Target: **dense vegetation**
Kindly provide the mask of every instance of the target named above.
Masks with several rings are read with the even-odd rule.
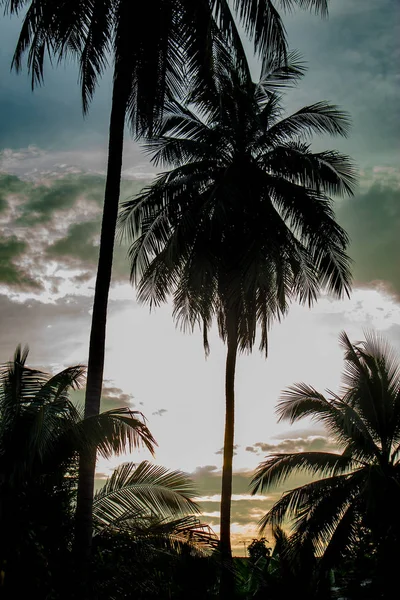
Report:
[[[144,445],[151,449],[155,443],[140,414],[123,408],[85,419],[69,399],[69,391],[82,384],[83,368],[77,365],[52,376],[26,366],[27,350],[17,349],[13,360],[1,367],[0,408],[0,457],[1,597],[9,599],[30,594],[45,598],[209,598],[219,596],[220,554],[218,541],[212,531],[199,520],[194,488],[187,475],[145,462],[120,465],[95,495],[93,514],[95,531],[91,569],[82,571],[73,559],[74,511],[76,502],[78,457],[82,449],[95,445],[103,456],[121,452],[127,443],[134,447]],[[342,395],[328,398],[302,383],[286,391],[278,409],[282,418],[297,419],[310,414],[321,420],[338,443],[338,454],[315,452],[274,455],[261,464],[252,481],[253,491],[269,488],[298,469],[322,478],[285,493],[261,521],[261,531],[269,522],[274,528],[273,549],[263,537],[248,546],[248,559],[235,558],[230,566],[235,585],[231,597],[276,599],[297,593],[315,600],[343,596],[353,599],[389,598],[396,578],[395,567],[400,530],[397,512],[400,484],[400,366],[396,356],[386,343],[371,335],[365,343],[353,344],[342,334],[346,363]],[[290,535],[280,528],[286,517],[294,519]]]

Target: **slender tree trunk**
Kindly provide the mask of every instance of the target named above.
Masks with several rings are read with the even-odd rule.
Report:
[[[235,411],[234,398],[234,388],[236,361],[238,344],[237,337],[236,324],[228,333],[225,387],[226,405],[222,479],[220,519],[220,549],[222,565],[221,571],[220,594],[220,600],[232,600],[234,592],[234,577],[233,570],[230,533],[231,507],[232,487],[233,458],[234,444],[234,415]]]
[[[118,213],[123,151],[123,144],[127,99],[129,89],[127,80],[114,72],[114,79],[109,132],[108,161],[97,273],[91,326],[85,404],[85,418],[99,414],[103,377],[108,297],[111,279],[115,235]],[[92,514],[96,457],[96,451],[80,455],[78,492],[76,514],[76,535],[75,540],[77,560],[86,563],[90,559],[92,540]]]

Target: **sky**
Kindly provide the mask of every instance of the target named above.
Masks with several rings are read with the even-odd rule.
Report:
[[[268,360],[257,352],[239,357],[236,387],[236,427],[232,526],[234,551],[239,554],[257,533],[257,522],[285,488],[255,498],[248,495],[251,472],[270,452],[330,449],[333,442],[318,425],[307,420],[294,426],[277,422],[275,411],[281,390],[301,380],[321,390],[339,390],[342,358],[337,335],[344,329],[353,341],[361,340],[365,329],[381,331],[400,352],[400,120],[399,116],[400,10],[396,0],[330,0],[330,17],[326,20],[299,11],[285,17],[290,47],[301,51],[309,69],[303,81],[284,98],[288,112],[324,99],[339,105],[350,113],[353,124],[349,139],[317,139],[314,148],[337,149],[350,155],[358,166],[359,182],[354,198],[334,201],[337,219],[350,235],[354,282],[351,298],[339,301],[323,295],[312,309],[294,305],[283,322],[271,328]],[[71,364],[86,363],[106,159],[108,116],[110,104],[110,76],[107,72],[96,94],[89,115],[83,120],[75,64],[46,69],[44,86],[32,93],[26,69],[18,76],[9,69],[20,21],[0,17],[0,361],[8,361],[18,343],[30,345],[30,364],[53,372]],[[185,334],[175,327],[168,304],[150,314],[148,308],[137,304],[134,290],[130,284],[126,248],[116,247],[108,323],[103,408],[126,405],[143,412],[158,443],[155,462],[190,473],[197,486],[205,518],[218,533],[224,413],[224,372],[225,350],[215,330],[210,334],[211,355],[205,360],[201,333]],[[154,176],[154,168],[127,134],[121,200],[129,198]],[[99,479],[108,475],[117,461],[98,464]],[[150,458],[144,451],[128,458],[137,461]]]

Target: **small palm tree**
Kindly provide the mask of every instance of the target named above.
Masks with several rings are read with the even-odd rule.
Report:
[[[279,419],[287,419],[293,423],[304,417],[310,417],[323,424],[338,446],[338,453],[308,452],[272,455],[259,466],[252,481],[253,493],[270,489],[283,482],[293,473],[301,472],[322,478],[286,492],[261,521],[262,530],[268,524],[278,526],[288,519],[293,519],[293,542],[299,547],[311,543],[316,555],[320,556],[320,566],[327,570],[357,545],[364,527],[371,532],[385,568],[384,587],[389,589],[396,571],[393,567],[400,539],[400,520],[398,508],[400,501],[400,363],[398,357],[384,340],[372,333],[366,335],[366,341],[352,344],[346,334],[341,333],[340,343],[345,353],[345,367],[340,395],[331,393],[327,398],[307,384],[298,384],[285,391],[278,406]]]
[[[226,45],[235,49],[241,69],[247,69],[241,40],[227,0],[147,0],[138,7],[132,0],[0,0],[10,14],[19,14],[26,10],[13,62],[18,71],[21,67],[23,54],[28,51],[28,66],[32,75],[32,86],[43,83],[45,54],[60,60],[72,57],[79,62],[84,113],[88,108],[99,79],[107,68],[110,56],[113,62],[113,86],[109,133],[108,161],[102,224],[89,349],[88,373],[85,403],[85,416],[99,414],[104,362],[108,297],[111,279],[114,242],[119,200],[125,125],[128,121],[135,135],[151,127],[163,111],[165,102],[170,94],[181,93],[188,76],[199,87],[209,84],[224,58]],[[247,34],[253,39],[255,50],[261,54],[271,47],[284,57],[286,44],[284,26],[272,0],[234,0],[233,7]],[[91,517],[94,485],[95,457],[94,453],[82,458],[77,515],[78,548],[83,558],[89,558],[92,535]],[[280,6],[287,11],[297,5],[326,15],[328,0],[277,0]]]
[[[20,579],[19,570],[24,563],[29,564],[35,578],[46,577],[49,571],[46,565],[49,559],[55,570],[59,568],[68,553],[72,532],[72,516],[76,497],[77,467],[78,453],[96,449],[105,458],[123,452],[127,446],[132,449],[143,445],[153,452],[155,441],[145,423],[141,413],[127,409],[112,410],[84,419],[82,413],[69,401],[69,392],[83,383],[85,369],[81,366],[70,367],[53,376],[25,365],[29,350],[17,347],[13,360],[0,367],[0,526],[2,534],[0,540],[0,567],[3,572],[2,579],[8,589]]]
[[[123,589],[127,595],[141,598],[158,597],[171,582],[172,573],[188,554],[211,561],[211,553],[217,542],[217,538],[210,528],[201,522],[198,516],[199,506],[192,500],[196,494],[192,481],[181,471],[171,471],[145,461],[137,465],[130,463],[119,466],[106,483],[95,495],[93,508],[94,536],[94,556],[98,558],[95,579],[103,598],[107,598],[118,589]]]
[[[144,444],[152,453],[155,442],[144,422],[141,413],[127,409],[111,410],[86,419],[69,399],[69,392],[83,383],[85,368],[80,366],[71,367],[53,376],[26,366],[28,350],[18,347],[12,361],[0,367],[0,525],[1,531],[0,564],[6,586],[0,589],[14,597],[21,564],[28,560],[38,578],[44,578],[49,569],[58,570],[69,561],[69,552],[73,536],[72,519],[76,499],[78,456],[80,452],[95,448],[105,458],[121,453],[127,445],[132,449]],[[197,551],[211,547],[216,536],[194,516],[200,511],[194,500],[196,492],[189,477],[180,471],[171,471],[144,461],[137,465],[130,463],[119,466],[107,482],[96,494],[93,509],[96,536],[128,537],[143,548],[159,547],[176,550],[186,544]]]
[[[313,133],[346,135],[349,121],[338,108],[325,102],[312,104],[283,119],[279,91],[298,80],[304,71],[296,54],[289,55],[289,64],[271,52],[264,61],[258,85],[232,68],[219,75],[215,89],[195,90],[185,104],[171,101],[158,137],[149,140],[147,147],[156,165],[173,165],[173,169],[162,174],[136,198],[124,204],[120,219],[122,232],[130,241],[131,278],[138,283],[138,298],[154,307],[173,296],[175,318],[190,329],[202,323],[206,352],[208,348],[207,333],[215,317],[220,336],[227,344],[226,375],[226,410],[221,503],[221,553],[228,561],[231,556],[230,525],[234,431],[234,386],[237,352],[253,350],[258,324],[261,329],[261,350],[267,351],[268,330],[272,321],[285,315],[291,299],[312,304],[322,287],[337,296],[348,293],[350,284],[349,259],[346,254],[347,235],[334,219],[330,194],[351,195],[355,178],[354,168],[348,158],[334,151],[313,153],[306,139]]]

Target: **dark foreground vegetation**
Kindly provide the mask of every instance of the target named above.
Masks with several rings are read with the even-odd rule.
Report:
[[[95,495],[93,510],[94,534],[91,564],[82,571],[74,556],[74,521],[79,453],[94,444],[103,456],[121,452],[127,442],[132,447],[144,445],[151,449],[155,443],[140,414],[126,409],[112,410],[86,420],[69,399],[69,391],[82,383],[83,369],[78,365],[51,376],[26,366],[27,351],[18,347],[13,360],[1,367],[0,410],[0,528],[1,598],[32,597],[54,599],[79,598],[116,599],[187,598],[202,599],[218,597],[221,562],[218,539],[200,517],[193,486],[187,475],[145,462],[137,464],[127,463],[119,466]],[[229,566],[235,586],[231,598],[275,600],[282,597],[367,599],[390,598],[395,581],[400,529],[398,510],[400,498],[400,366],[392,350],[382,341],[371,335],[366,342],[353,345],[343,333],[346,364],[341,395],[327,398],[303,383],[293,387],[284,394],[278,410],[281,416],[294,420],[310,414],[324,423],[338,446],[338,454],[317,452],[273,455],[260,465],[251,483],[254,492],[271,486],[297,469],[313,476],[312,482],[285,493],[261,521],[261,531],[269,523],[274,529],[270,545],[263,537],[249,545],[247,558],[236,558]],[[285,518],[290,534],[281,528]]]

